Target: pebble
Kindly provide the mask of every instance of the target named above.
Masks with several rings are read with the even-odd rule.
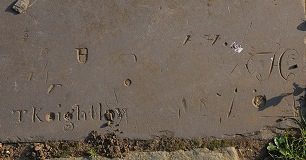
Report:
[[[25,13],[29,5],[29,0],[18,0],[12,8],[17,12],[20,13]]]

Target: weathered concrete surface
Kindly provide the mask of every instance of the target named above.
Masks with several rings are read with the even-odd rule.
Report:
[[[136,138],[148,138],[152,135],[166,134],[181,137],[220,136],[257,131],[266,126],[279,126],[275,121],[280,118],[294,115],[294,108],[299,104],[295,101],[302,93],[305,86],[305,56],[304,33],[305,27],[302,23],[304,18],[304,5],[302,1],[290,0],[272,0],[244,1],[240,0],[224,1],[211,0],[195,1],[178,0],[174,1],[150,0],[108,1],[94,0],[90,1],[74,0],[41,0],[31,3],[25,14],[16,15],[11,9],[13,2],[9,0],[2,0],[0,4],[1,11],[0,18],[0,69],[1,73],[0,80],[0,140],[5,141],[35,141],[47,139],[82,139],[92,130],[103,132],[115,131],[123,137]],[[252,98],[257,95],[266,95],[267,101],[265,107],[258,109],[251,104]],[[104,113],[110,109],[114,111],[105,118]],[[111,127],[107,126],[107,120],[113,120]],[[230,47],[234,42],[238,48],[235,49]]]
[[[133,152],[127,155],[124,159],[131,160],[136,160],[143,159],[147,160],[166,159],[187,160],[191,159],[196,160],[201,160],[199,159],[208,160],[240,160],[243,158],[239,158],[238,154],[235,148],[233,147],[227,147],[229,148],[224,148],[219,151],[210,151],[210,150],[206,148],[202,149],[196,149],[189,151],[185,151],[167,152],[163,151],[155,152]],[[56,158],[54,159],[49,159],[52,160],[86,160],[90,158]],[[101,157],[97,157],[95,158],[91,158],[89,159],[96,160],[107,160],[110,158]],[[120,158],[115,158],[115,160],[120,160]]]

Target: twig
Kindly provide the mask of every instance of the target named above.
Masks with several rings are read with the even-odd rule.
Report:
[[[251,72],[249,70],[248,64],[250,60],[253,56],[252,54],[247,61],[245,65],[246,68],[249,73],[251,74]]]
[[[268,78],[269,79],[273,69],[275,56],[275,52],[271,60],[270,68]]]
[[[188,41],[190,41],[190,39],[191,35],[187,35],[183,43],[184,46]]]
[[[49,94],[53,89],[55,86],[54,84],[53,84],[49,86],[47,94],[48,93]]]
[[[31,72],[28,78],[28,81],[32,81],[31,80],[33,76],[33,72]]]
[[[219,38],[220,36],[220,35],[216,35],[216,36],[213,42],[212,43],[213,46]]]
[[[234,96],[231,102],[231,103],[227,117],[228,119],[232,111],[234,99],[235,99],[235,96]]]
[[[203,107],[207,108],[206,105],[206,103],[204,99],[200,99],[200,102],[205,106]]]
[[[231,71],[230,74],[232,74],[236,67],[237,67],[238,63],[237,63]]]
[[[187,102],[185,98],[183,96],[182,103],[183,107],[186,112],[187,109]]]

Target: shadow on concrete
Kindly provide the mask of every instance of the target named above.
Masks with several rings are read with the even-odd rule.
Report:
[[[293,96],[297,96],[304,92],[305,90],[306,92],[306,88],[303,88],[298,85],[299,84],[293,83],[293,88],[294,86],[293,90],[294,88]]]
[[[306,31],[306,22],[303,22],[297,26],[297,29],[301,31]]]
[[[262,111],[272,106],[272,107],[276,106],[281,102],[283,98],[292,94],[293,93],[284,93],[278,96],[276,96],[266,101],[266,102],[265,106],[262,107],[258,109],[258,111]]]
[[[258,109],[258,111],[262,111],[272,106],[276,106],[281,102],[283,98],[290,95],[297,96],[298,96],[304,92],[305,92],[304,94],[306,94],[306,92],[306,88],[303,88],[298,85],[299,84],[293,83],[293,92],[291,93],[282,93],[281,95],[277,96],[274,97],[269,99],[268,101],[267,99],[265,106],[262,107]]]
[[[7,12],[11,13],[15,15],[19,14],[18,13],[12,9],[12,8],[17,1],[18,0],[14,0],[16,1],[12,1],[14,2],[10,4],[5,10],[5,12]]]
[[[100,128],[105,128],[109,125],[106,123],[105,123],[101,125]]]
[[[298,101],[299,105],[300,108],[301,106],[302,112],[304,112],[306,108],[305,109],[306,103],[306,88],[301,88],[298,84],[294,83],[293,86],[295,87],[294,91],[296,91],[292,94],[295,96],[299,96],[300,95],[300,97],[295,101]],[[303,94],[302,93],[304,92],[304,94],[302,95],[299,94]]]

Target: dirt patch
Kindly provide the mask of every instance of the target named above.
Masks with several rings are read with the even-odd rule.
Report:
[[[140,151],[144,152],[153,151],[168,151],[168,152],[180,150],[185,150],[185,151],[197,148],[207,148],[211,150],[216,150],[225,147],[232,146],[236,148],[241,158],[258,159],[263,159],[268,156],[266,149],[265,150],[268,140],[258,140],[242,136],[225,139],[211,138],[184,139],[166,136],[156,136],[149,140],[140,140],[122,139],[114,133],[104,134],[99,134],[95,131],[92,131],[84,141],[49,141],[41,143],[0,143],[0,159],[38,159],[73,157],[93,157],[98,155],[111,158],[118,157],[124,157],[129,153],[135,151]]]

